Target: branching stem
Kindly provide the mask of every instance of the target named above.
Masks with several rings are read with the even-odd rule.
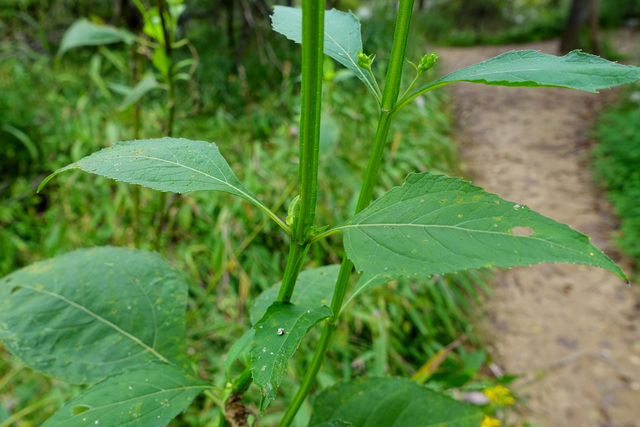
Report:
[[[390,62],[382,98],[381,112],[375,137],[356,209],[356,214],[370,204],[387,140],[391,123],[393,108],[398,98],[408,36],[414,0],[400,0],[398,13]],[[332,299],[331,306],[333,314],[323,325],[321,336],[300,387],[286,411],[279,425],[281,427],[288,427],[293,421],[300,407],[308,395],[322,365],[336,327],[341,307],[345,297],[353,268],[353,264],[348,258],[344,257]],[[322,67],[320,62],[317,66]]]

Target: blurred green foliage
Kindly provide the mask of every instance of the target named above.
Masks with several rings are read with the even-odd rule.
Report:
[[[640,170],[638,166],[640,162],[640,86],[636,84],[627,89],[620,102],[616,105],[606,110],[599,120],[596,129],[598,144],[594,150],[594,165],[597,176],[607,191],[607,197],[613,205],[616,214],[620,219],[620,229],[616,240],[621,248],[636,261],[636,266],[640,265],[640,202]]]

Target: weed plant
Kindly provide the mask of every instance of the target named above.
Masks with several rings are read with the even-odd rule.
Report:
[[[639,71],[577,52],[559,58],[532,51],[512,52],[455,72],[414,90],[419,78],[433,67],[438,55],[427,54],[413,64],[416,74],[403,95],[399,95],[413,1],[401,0],[383,93],[371,69],[374,56],[358,50],[360,24],[351,14],[329,11],[325,53],[350,68],[369,90],[379,107],[376,133],[357,132],[349,140],[333,136],[331,130],[342,125],[337,113],[349,102],[332,102],[338,73],[323,65],[324,6],[320,1],[305,1],[303,10],[276,8],[274,29],[302,43],[302,84],[299,127],[287,121],[266,120],[249,104],[244,107],[253,134],[245,142],[237,128],[225,136],[222,122],[232,122],[227,114],[215,114],[217,144],[173,138],[131,141],[83,158],[47,177],[41,187],[57,174],[72,167],[173,193],[201,189],[220,190],[239,197],[195,193],[179,197],[184,201],[170,213],[170,227],[184,227],[186,235],[167,234],[168,258],[178,259],[195,280],[188,284],[164,258],[146,251],[109,247],[76,251],[28,267],[1,279],[4,344],[33,367],[74,383],[92,383],[45,424],[133,422],[164,426],[198,399],[198,404],[180,419],[198,425],[218,418],[221,426],[237,418],[244,421],[256,403],[265,423],[303,424],[311,411],[311,425],[362,425],[361,419],[370,417],[370,403],[392,423],[409,425],[439,422],[459,425],[496,424],[485,414],[493,414],[496,407],[486,406],[485,412],[422,386],[462,338],[445,348],[436,339],[458,335],[466,323],[460,309],[477,293],[467,272],[456,282],[442,275],[472,268],[564,261],[602,266],[626,280],[625,274],[581,234],[514,203],[503,200],[457,178],[426,172],[410,174],[404,184],[381,195],[370,207],[378,182],[398,181],[395,172],[379,174],[380,166],[427,167],[424,160],[398,154],[405,141],[426,139],[408,123],[405,129],[390,128],[396,112],[440,86],[460,81],[513,86],[558,86],[591,91],[639,79]],[[465,386],[486,360],[485,353],[462,350],[446,365],[460,368],[450,378],[442,371],[430,389]],[[318,171],[358,182],[353,189],[343,183],[336,196],[323,194],[325,184],[318,185]],[[332,200],[337,215],[328,210],[323,215],[347,218],[332,229],[314,226],[323,216],[315,213],[318,200]],[[338,383],[318,395],[311,410],[305,402],[313,386],[329,387],[340,377],[352,380]],[[77,192],[73,175],[55,181],[61,195]],[[442,120],[421,107],[415,117],[437,128]],[[250,305],[250,329],[243,328],[251,290],[265,289]],[[362,374],[411,374],[411,378],[356,378]],[[363,274],[347,300],[354,264]],[[514,399],[498,388],[487,395],[508,403]],[[257,141],[273,135],[274,150],[267,153]],[[445,146],[437,157],[450,166],[453,151]],[[84,327],[95,323],[105,334],[86,336]],[[89,321],[75,324],[59,306]],[[366,289],[389,282],[393,293]],[[353,154],[371,148],[367,166],[364,162]],[[336,247],[335,233],[343,233],[345,253]],[[434,354],[419,370],[410,362]],[[280,287],[268,287],[285,267]],[[301,339],[320,321],[323,326],[306,340]],[[350,342],[352,326],[364,342]],[[287,202],[289,207],[285,221],[277,213]],[[370,346],[355,362],[352,351]],[[407,405],[417,405],[419,410],[392,412]],[[398,338],[417,338],[415,344],[405,346]],[[397,399],[390,407],[384,397],[392,392]],[[346,116],[355,122],[360,111],[355,108]],[[204,234],[204,244],[185,248]],[[119,228],[122,217],[106,218]],[[334,362],[319,374],[326,357]],[[356,217],[349,217],[357,194]],[[426,300],[433,304],[425,308],[413,303]],[[227,338],[240,336],[229,349]],[[299,153],[291,149],[299,135]],[[214,267],[208,273],[200,257]],[[242,265],[256,267],[254,277]],[[92,305],[94,291],[99,293],[96,307]],[[120,201],[116,192],[111,195],[116,207]],[[286,177],[294,176],[297,164],[299,182]],[[249,99],[247,87],[242,87],[245,102]],[[320,146],[326,157],[320,167]],[[29,327],[20,319],[28,313]],[[291,77],[282,67],[283,81]],[[193,325],[186,337],[185,323]],[[152,174],[143,168],[155,164]],[[159,392],[166,400],[152,399]],[[334,163],[342,166],[327,172]]]

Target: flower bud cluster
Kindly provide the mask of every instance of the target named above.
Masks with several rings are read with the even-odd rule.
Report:
[[[419,63],[417,67],[418,73],[422,73],[434,67],[435,64],[438,58],[438,55],[434,52],[430,54],[428,54],[423,56]]]
[[[356,53],[356,54],[358,61],[358,66],[367,70],[370,70],[374,59],[375,59],[375,54],[367,55],[361,50]]]

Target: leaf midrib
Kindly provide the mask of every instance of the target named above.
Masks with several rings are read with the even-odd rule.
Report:
[[[35,292],[38,292],[60,300],[80,310],[93,317],[100,322],[110,327],[119,333],[133,341],[154,355],[160,360],[171,365],[175,365],[163,356],[157,351],[132,334],[124,330],[115,324],[94,312],[83,306],[61,295],[42,289],[38,289],[32,286],[26,285],[22,285],[22,286]]]
[[[143,156],[145,159],[154,160],[170,164],[190,170],[201,174],[221,184],[229,187],[237,191],[240,195],[253,203],[257,205],[264,206],[261,202],[248,193],[237,187],[231,184],[229,181],[220,179],[205,172],[185,165],[181,163],[168,160],[147,155],[129,156],[124,156],[118,155],[110,158],[111,159],[122,159],[126,158],[139,159]],[[218,166],[214,164],[219,170],[221,169]],[[220,172],[224,175],[222,171]]]
[[[455,226],[443,225],[433,225],[411,224],[376,223],[374,224],[368,223],[366,224],[358,224],[341,226],[336,228],[343,230],[350,228],[359,229],[357,228],[378,227],[404,227],[427,228],[441,228],[454,229],[470,233],[475,233],[494,234],[511,238],[522,238],[541,241],[540,242],[553,244],[558,247],[572,251],[582,255],[583,253],[572,248],[563,245],[556,242],[533,236],[522,236],[511,233],[491,231],[470,229]]]
[[[354,67],[362,77],[363,81],[365,81],[368,87],[373,90],[373,89],[370,85],[370,83],[366,76],[357,64],[357,63],[353,61],[353,59],[347,50],[346,50],[326,31],[325,32],[325,36],[326,36],[332,40],[336,46],[338,46],[349,60]]]

